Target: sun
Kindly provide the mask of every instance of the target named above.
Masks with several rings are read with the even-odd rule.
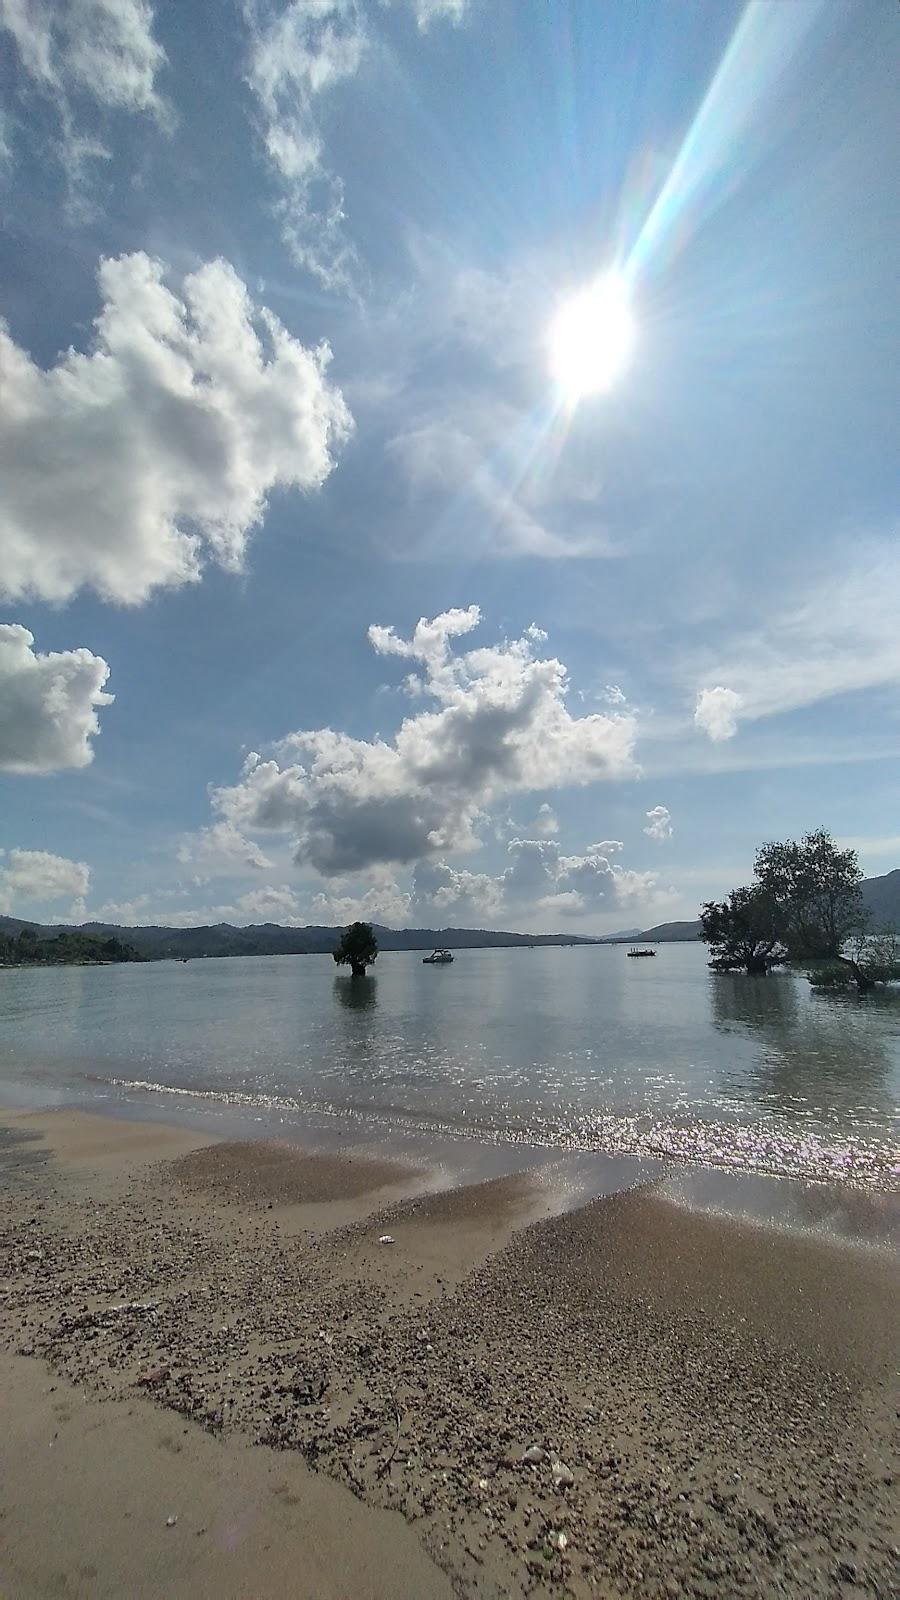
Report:
[[[572,404],[587,396],[608,391],[627,368],[635,342],[635,325],[626,284],[616,273],[599,278],[561,304],[547,332],[551,375],[566,401]]]

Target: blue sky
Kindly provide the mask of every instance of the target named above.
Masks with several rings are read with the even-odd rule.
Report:
[[[897,537],[898,316],[895,283],[896,9],[893,4],[475,0],[178,0],[0,0],[0,315],[0,910],[54,920],[343,922],[358,914],[389,922],[602,931],[681,916],[748,876],[757,843],[823,825],[855,845],[869,874],[900,863],[900,544]],[[558,317],[574,326],[574,352],[564,362]]]

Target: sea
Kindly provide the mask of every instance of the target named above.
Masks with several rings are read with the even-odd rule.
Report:
[[[517,1159],[516,1151],[593,1155],[748,1176],[763,1175],[887,1195],[897,1186],[900,990],[860,996],[814,993],[802,974],[781,973],[760,979],[712,974],[699,944],[660,945],[653,959],[631,960],[622,945],[459,950],[451,966],[424,965],[418,952],[382,952],[370,977],[353,981],[322,955],[206,959],[90,967],[0,969],[0,1101],[16,1106],[74,1106],[272,1132],[352,1130],[357,1138],[459,1141]]]

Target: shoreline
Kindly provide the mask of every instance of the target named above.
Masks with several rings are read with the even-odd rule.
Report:
[[[74,1111],[0,1113],[0,1168],[6,1204],[0,1338],[12,1414],[0,1485],[0,1580],[24,1600],[58,1592],[59,1563],[73,1546],[90,1579],[69,1571],[70,1592],[92,1597],[136,1590],[138,1569],[159,1573],[147,1593],[239,1595],[276,1596],[293,1561],[293,1593],[318,1597],[543,1596],[752,1596],[841,1597],[888,1593],[891,1583],[889,1416],[900,1273],[888,1253],[689,1210],[657,1179],[588,1199],[539,1167],[442,1189],[443,1170],[391,1152],[211,1137],[209,1131]],[[253,1505],[225,1557],[224,1503]],[[37,1450],[48,1467],[31,1509],[22,1485]],[[94,1488],[99,1517],[83,1520],[84,1485]]]
[[[540,1170],[560,1193],[558,1209],[570,1209],[600,1196],[645,1183],[663,1184],[672,1203],[721,1217],[807,1235],[813,1233],[900,1255],[900,1189],[896,1182],[877,1187],[847,1178],[801,1175],[680,1154],[573,1148],[526,1138],[490,1137],[481,1128],[462,1128],[439,1121],[319,1106],[282,1108],[264,1098],[141,1084],[141,1094],[76,1099],[60,1094],[52,1102],[3,1098],[15,1085],[0,1086],[0,1119],[74,1114],[148,1127],[183,1129],[206,1141],[276,1140],[343,1153],[354,1150],[371,1157],[393,1159],[429,1169],[431,1187],[452,1188],[529,1169]]]

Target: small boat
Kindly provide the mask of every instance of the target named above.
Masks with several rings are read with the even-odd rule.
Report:
[[[453,954],[448,950],[442,949],[440,950],[434,950],[430,956],[423,958],[423,964],[449,964],[453,962]]]
[[[636,958],[655,957],[656,953],[655,949],[649,949],[633,947],[627,951],[628,958]]]

